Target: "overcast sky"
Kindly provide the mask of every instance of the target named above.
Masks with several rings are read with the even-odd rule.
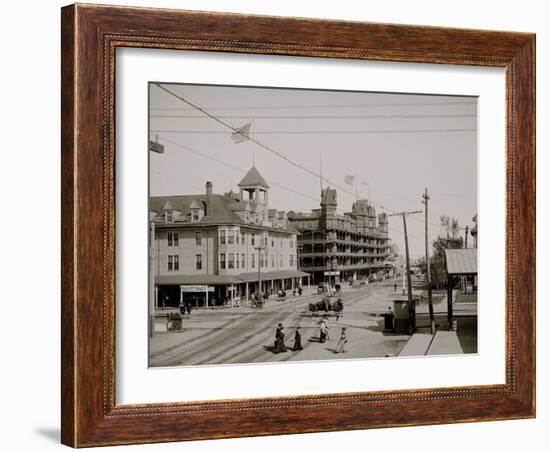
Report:
[[[360,199],[370,197],[378,211],[422,210],[421,197],[426,187],[430,195],[429,222],[430,240],[441,233],[439,218],[443,213],[457,218],[461,226],[473,226],[472,217],[477,213],[477,98],[469,97],[304,90],[163,84],[170,90],[234,127],[252,123],[251,136],[317,175],[322,164],[323,186],[337,186],[340,213],[350,210],[355,198],[355,188],[345,184],[345,175],[356,175]],[[237,189],[237,184],[253,163],[271,186],[269,194],[270,207],[282,210],[308,211],[320,205],[320,179],[252,142],[235,143],[231,138],[231,130],[205,114],[152,84],[150,88],[150,134],[165,146],[165,154],[150,153],[150,192],[151,196],[205,193],[205,181],[212,180],[215,194]],[[409,245],[413,259],[424,254],[424,213],[408,217]],[[390,236],[403,252],[402,217],[392,217],[390,221]]]

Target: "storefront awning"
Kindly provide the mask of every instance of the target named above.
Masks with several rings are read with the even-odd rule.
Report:
[[[258,272],[252,272],[235,275],[169,275],[157,276],[155,279],[155,284],[160,285],[224,285],[258,281]],[[303,277],[309,276],[309,274],[298,270],[261,272],[261,279],[264,281]]]
[[[238,277],[227,275],[164,275],[155,277],[155,284],[160,285],[215,285],[238,284],[242,282]]]

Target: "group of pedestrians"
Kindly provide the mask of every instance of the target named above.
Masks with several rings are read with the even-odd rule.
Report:
[[[286,352],[287,348],[285,344],[285,335],[283,331],[283,324],[279,323],[275,334],[274,351],[275,353]],[[303,349],[301,342],[301,327],[298,326],[296,329],[294,339],[294,344],[292,348],[293,351],[298,351]]]
[[[180,303],[179,308],[179,312],[182,317],[186,312],[189,316],[191,314],[192,308],[191,302],[187,301],[185,303],[183,302]]]
[[[276,331],[273,351],[276,353],[286,352],[288,350],[285,344],[285,335],[283,331],[283,324],[279,323]],[[339,339],[334,353],[346,353],[348,350],[348,340],[346,331],[346,327],[342,327]],[[329,328],[326,319],[323,319],[320,324],[320,343],[324,343],[328,340],[330,340],[329,333]],[[298,326],[295,331],[294,340],[294,344],[292,348],[293,351],[298,351],[303,349],[302,344],[301,327]]]
[[[346,327],[342,327],[339,340],[336,348],[334,353],[346,353],[348,350],[347,343],[348,345],[348,340],[346,331]],[[329,328],[326,319],[322,319],[320,323],[320,342],[324,343],[328,340],[330,340],[329,333]]]

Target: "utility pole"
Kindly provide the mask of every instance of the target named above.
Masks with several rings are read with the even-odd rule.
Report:
[[[468,240],[469,226],[466,226],[465,229],[465,249],[469,248],[468,247]]]
[[[407,278],[408,299],[409,317],[409,334],[413,334],[416,329],[416,320],[415,305],[414,301],[412,297],[412,285],[410,273],[410,263],[408,242],[408,238],[406,220],[406,216],[414,214],[422,213],[421,209],[416,211],[408,211],[398,212],[393,214],[389,214],[388,217],[393,216],[402,216],[403,222],[405,245],[406,266]]]
[[[433,336],[435,333],[435,324],[433,304],[432,294],[431,279],[431,269],[429,251],[428,224],[428,205],[430,197],[429,197],[427,188],[425,188],[425,191],[422,197],[424,201],[422,201],[425,206],[425,249],[426,269],[427,267],[426,276],[426,280],[428,296],[431,333]]]

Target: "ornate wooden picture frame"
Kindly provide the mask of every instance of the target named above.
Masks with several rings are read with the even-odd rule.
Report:
[[[535,417],[535,38],[534,34],[396,25],[85,5],[76,4],[62,8],[62,422],[62,443],[75,447],[189,440],[493,420]],[[333,394],[306,396],[133,405],[115,404],[115,81],[116,49],[123,47],[224,52],[500,67],[506,70],[506,382],[498,385]]]

